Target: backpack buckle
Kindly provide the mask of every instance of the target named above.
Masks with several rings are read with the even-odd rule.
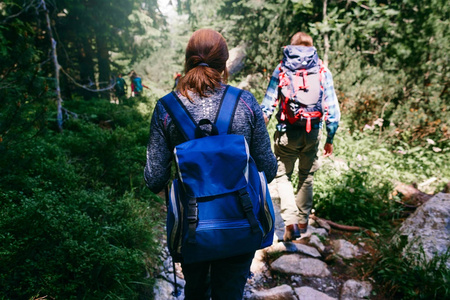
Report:
[[[188,219],[189,223],[197,223],[198,217],[198,205],[196,199],[197,198],[191,198],[189,199],[188,210]]]
[[[239,196],[241,200],[242,206],[245,212],[248,212],[253,210],[253,206],[249,196],[248,191],[244,188],[237,191],[239,192]]]

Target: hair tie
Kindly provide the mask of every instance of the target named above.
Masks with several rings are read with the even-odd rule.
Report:
[[[200,63],[196,66],[204,66],[208,67],[210,66],[206,63],[202,63],[204,62]]]

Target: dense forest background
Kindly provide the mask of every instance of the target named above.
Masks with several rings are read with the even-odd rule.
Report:
[[[315,196],[315,214],[335,221],[367,228],[377,233],[380,254],[362,272],[378,282],[378,296],[411,299],[433,295],[438,291],[449,297],[448,271],[441,273],[412,268],[398,256],[399,248],[388,248],[390,234],[403,218],[406,209],[393,189],[395,182],[415,183],[428,194],[438,193],[450,180],[449,73],[450,31],[448,2],[441,0],[257,0],[247,1],[225,0],[147,0],[2,0],[0,4],[0,299],[122,299],[151,299],[153,273],[158,267],[165,212],[163,200],[146,189],[142,178],[150,116],[157,99],[172,89],[174,73],[183,71],[184,49],[192,32],[199,28],[210,27],[222,33],[231,49],[237,47],[245,50],[244,68],[231,76],[230,84],[237,85],[246,78],[250,80],[248,87],[261,102],[268,78],[281,57],[281,48],[299,30],[311,33],[320,55],[332,71],[341,106],[343,120],[335,140],[335,156],[347,168],[335,168],[329,159],[316,177]],[[115,78],[121,72],[129,83],[128,73],[134,69],[149,88],[142,97],[127,97],[119,106],[113,94]],[[267,127],[272,134],[274,123]]]

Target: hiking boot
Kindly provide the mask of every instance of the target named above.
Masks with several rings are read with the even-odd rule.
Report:
[[[285,227],[285,232],[283,236],[283,240],[286,242],[297,239],[298,238],[301,236],[300,228],[299,228],[298,224],[292,224]]]
[[[302,234],[306,233],[308,224],[306,222],[305,224],[299,223],[298,225],[300,233]]]

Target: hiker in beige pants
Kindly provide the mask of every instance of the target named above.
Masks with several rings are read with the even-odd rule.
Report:
[[[278,186],[278,190],[281,200],[281,214],[283,219],[288,224],[307,224],[309,214],[311,210],[313,202],[313,178],[314,172],[318,170],[319,166],[318,158],[317,154],[321,135],[321,128],[313,128],[309,134],[304,130],[288,130],[284,132],[276,131],[274,135],[274,151],[278,161],[278,169],[276,177]],[[298,170],[299,181],[298,186],[298,190],[295,197],[293,187],[290,179],[294,171],[295,164],[298,158]]]
[[[291,39],[291,44],[283,48],[283,60],[274,70],[261,105],[266,124],[274,114],[278,122],[274,138],[274,151],[278,161],[278,170],[277,174],[278,190],[281,200],[281,217],[285,224],[284,242],[298,239],[307,229],[308,219],[313,203],[313,174],[319,169],[318,158],[318,147],[320,142],[322,126],[325,122],[327,136],[323,151],[325,157],[333,154],[333,139],[339,126],[340,116],[339,104],[334,87],[332,75],[329,69],[322,64],[313,45],[312,37],[303,32],[297,32]],[[298,189],[295,197],[291,179],[297,158],[299,162],[298,176],[299,174]]]

